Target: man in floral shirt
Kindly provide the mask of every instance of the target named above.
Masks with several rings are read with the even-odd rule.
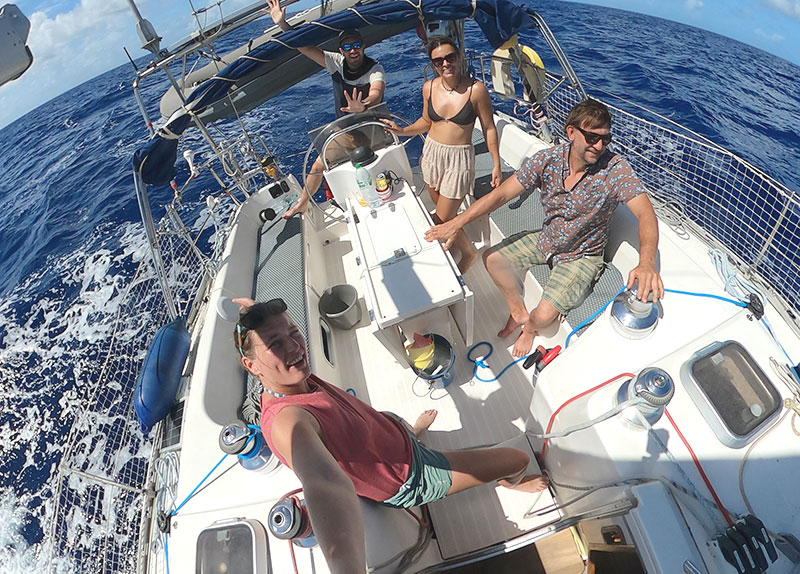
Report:
[[[608,239],[610,221],[618,204],[623,201],[638,220],[640,247],[639,265],[629,272],[627,287],[638,281],[638,297],[644,301],[652,292],[654,301],[664,296],[664,286],[655,265],[658,242],[657,218],[641,183],[626,160],[606,149],[611,140],[611,116],[605,104],[589,99],[576,105],[570,113],[565,128],[569,143],[540,151],[524,161],[519,170],[490,193],[474,203],[456,218],[430,229],[425,235],[428,240],[445,240],[447,248],[458,230],[474,219],[492,211],[526,191],[540,188],[545,222],[541,231],[525,231],[511,236],[484,254],[484,264],[509,305],[509,318],[497,337],[507,337],[522,325],[522,331],[514,344],[513,355],[519,357],[529,354],[536,333],[580,304],[591,289],[603,268],[603,252]],[[518,289],[514,269],[547,263],[552,270],[538,306],[528,313]]]

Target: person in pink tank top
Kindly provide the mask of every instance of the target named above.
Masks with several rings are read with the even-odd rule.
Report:
[[[535,493],[547,487],[547,479],[538,475],[525,475],[530,457],[521,450],[501,447],[450,452],[428,450],[415,436],[428,428],[435,418],[435,410],[425,411],[410,430],[396,418],[377,411],[362,401],[313,375],[307,362],[306,342],[302,334],[286,313],[286,305],[282,298],[260,303],[242,298],[233,300],[243,306],[234,331],[235,346],[244,367],[261,382],[261,428],[265,439],[275,455],[300,478],[314,532],[332,573],[364,572],[366,565],[364,530],[358,495],[390,506],[405,508],[432,501],[493,480],[506,487]]]

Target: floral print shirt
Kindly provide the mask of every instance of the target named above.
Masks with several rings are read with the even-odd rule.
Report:
[[[554,265],[593,255],[601,255],[607,243],[611,218],[620,202],[626,202],[646,191],[628,162],[622,157],[606,150],[596,163],[587,167],[583,177],[569,190],[564,187],[564,180],[569,174],[569,143],[540,151],[525,160],[515,176],[527,192],[537,188],[541,189],[541,200],[544,210],[544,224],[538,240],[538,246],[544,256]]]

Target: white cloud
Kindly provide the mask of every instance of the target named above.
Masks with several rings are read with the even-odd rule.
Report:
[[[779,10],[790,17],[800,18],[800,0],[766,0],[769,5]]]
[[[754,31],[755,35],[764,39],[770,42],[777,43],[781,42],[785,39],[783,35],[777,33],[764,30],[761,28],[756,28]]]
[[[42,10],[28,15],[31,25],[27,43],[34,56],[33,65],[22,77],[0,88],[0,127],[20,115],[42,104],[58,94],[126,61],[121,46],[123,42],[129,44],[135,39],[135,27],[131,25],[131,15],[125,0],[82,0],[69,11],[50,17]]]
[[[701,0],[684,0],[684,6],[687,11],[695,11],[699,10],[703,8],[704,4]]]
[[[118,44],[131,34],[125,29],[130,27],[130,12],[125,0],[81,0],[71,11],[59,14],[50,19],[44,11],[37,11],[28,15],[31,25],[27,43],[33,54],[33,65],[22,77],[0,88],[0,127],[20,115],[40,105],[64,91],[75,86],[124,61],[125,56]],[[116,43],[116,49],[111,48]]]
[[[0,128],[63,92],[128,61],[121,47],[126,46],[133,57],[138,58],[146,53],[140,49],[141,43],[137,35],[135,21],[126,0],[79,0],[67,11],[53,14],[57,9],[66,10],[61,0],[51,0],[37,3],[39,9],[27,15],[31,24],[27,43],[34,56],[33,66],[20,78],[0,87]],[[195,26],[184,0],[136,0],[143,17],[150,20],[159,34],[163,36],[162,48],[186,36]],[[227,14],[250,0],[233,0],[224,4]],[[215,19],[218,13],[212,11],[209,20]],[[195,2],[199,9],[203,2]]]

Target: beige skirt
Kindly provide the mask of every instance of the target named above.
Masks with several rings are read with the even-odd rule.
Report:
[[[473,144],[453,145],[442,144],[434,140],[429,136],[425,141],[420,162],[421,169],[425,183],[437,190],[439,194],[447,198],[459,200],[463,198],[473,190],[475,175],[475,153]]]

